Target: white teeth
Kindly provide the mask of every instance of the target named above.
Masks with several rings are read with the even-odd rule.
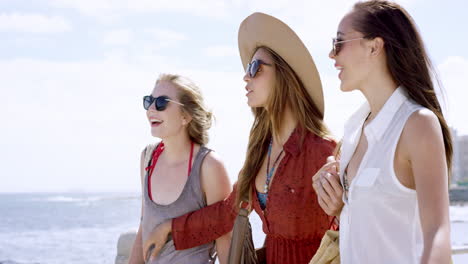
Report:
[[[162,123],[162,120],[154,119],[150,119],[150,122],[155,123]]]
[[[335,68],[338,70],[342,70],[344,68],[341,66],[336,66]]]

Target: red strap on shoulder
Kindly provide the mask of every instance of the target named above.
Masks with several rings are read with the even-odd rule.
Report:
[[[144,169],[149,172],[148,179],[148,194],[151,200],[153,200],[152,196],[151,187],[151,177],[153,173],[156,164],[159,157],[163,151],[164,149],[164,144],[162,141],[153,152],[153,155],[151,165],[150,165]],[[191,141],[191,146],[189,162],[188,171],[188,175],[190,175],[192,167],[192,160],[194,147],[194,143],[192,142]]]
[[[148,194],[150,199],[153,200],[152,196],[151,187],[151,177],[156,164],[159,157],[163,151],[164,149],[164,144],[162,141],[153,152],[153,155],[151,165],[145,168],[146,171],[149,171],[148,180]]]

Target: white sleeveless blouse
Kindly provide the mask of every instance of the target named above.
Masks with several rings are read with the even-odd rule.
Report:
[[[359,167],[355,177],[351,183],[347,200],[342,196],[345,203],[340,218],[340,251],[342,264],[363,264],[367,263],[392,264],[419,264],[423,248],[423,240],[418,208],[418,202],[415,190],[410,189],[402,185],[396,177],[393,166],[396,147],[405,124],[410,115],[423,107],[410,100],[404,90],[400,86],[391,96],[374,119],[363,129],[368,142],[368,148]],[[345,125],[340,170],[340,175],[344,175],[344,170],[347,166],[356,148],[360,138],[363,124],[370,110],[369,103],[365,103],[350,119]]]

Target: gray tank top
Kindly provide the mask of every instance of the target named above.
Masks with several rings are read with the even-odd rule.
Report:
[[[204,159],[211,150],[203,146],[201,146],[194,160],[191,172],[180,196],[172,203],[168,205],[163,205],[157,204],[150,199],[148,193],[148,172],[146,172],[143,189],[143,199],[142,234],[142,241],[144,243],[155,226],[168,219],[174,218],[207,206],[205,198],[201,188],[200,177],[201,166]],[[163,247],[157,258],[153,261],[147,263],[154,264],[200,264],[211,263],[212,259],[211,256],[214,250],[214,241],[194,248],[182,250],[175,250],[174,242],[171,238]],[[148,145],[146,151],[146,157],[145,161],[147,166],[151,163],[152,155],[155,145]]]

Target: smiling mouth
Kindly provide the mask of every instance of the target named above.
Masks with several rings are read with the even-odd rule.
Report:
[[[341,78],[341,76],[344,68],[342,67],[344,66],[335,65],[336,70],[340,71],[339,72],[338,74],[338,78],[342,79]]]
[[[163,123],[163,121],[158,119],[150,119],[151,126],[157,126]]]

